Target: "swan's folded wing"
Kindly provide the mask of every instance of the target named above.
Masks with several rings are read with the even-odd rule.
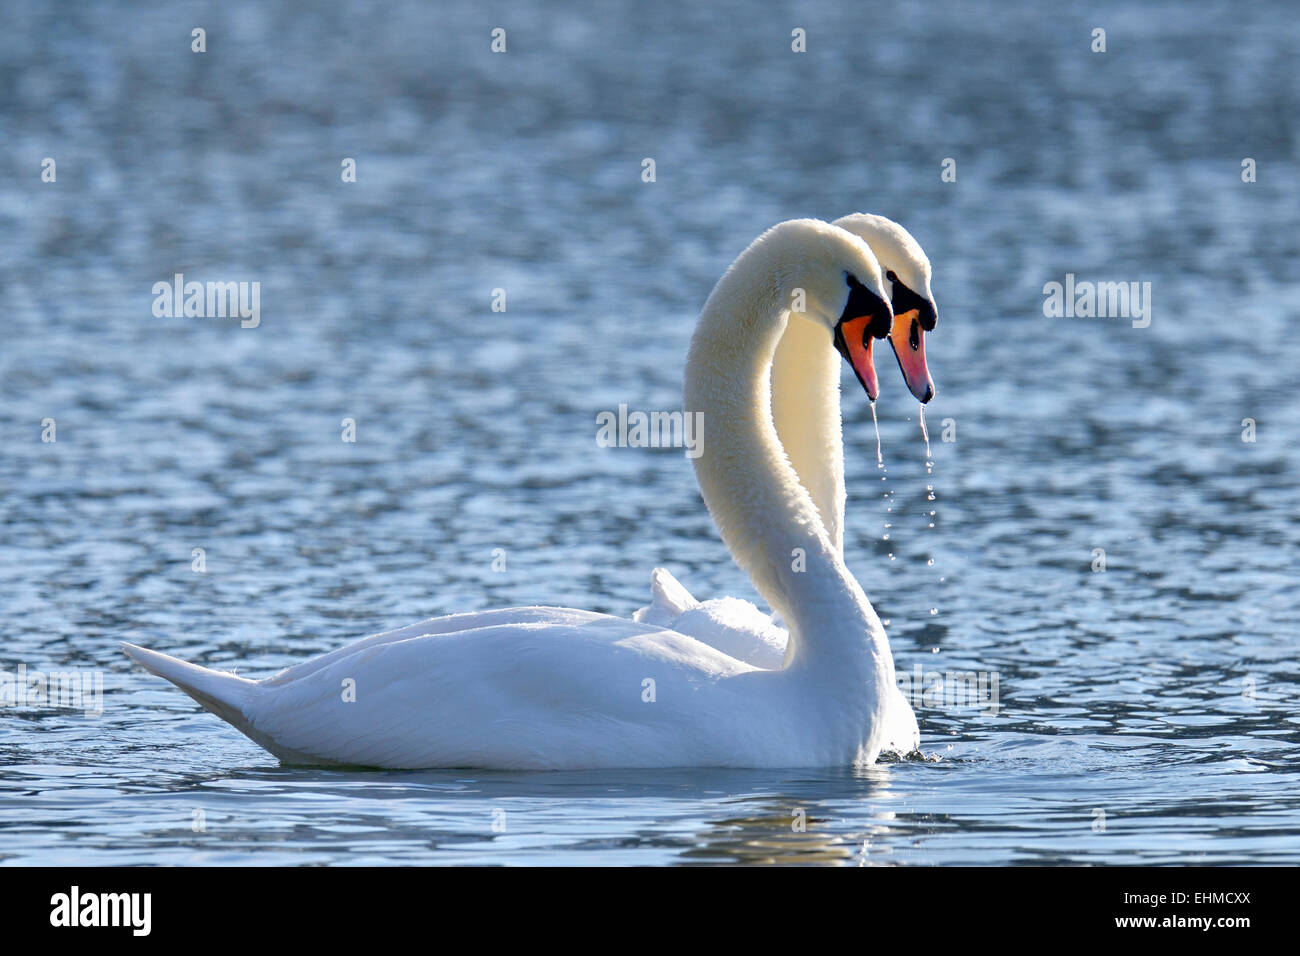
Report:
[[[249,722],[282,760],[395,767],[547,767],[627,765],[628,753],[652,762],[657,743],[683,749],[682,759],[709,758],[690,750],[710,744],[699,729],[716,723],[726,711],[725,695],[695,693],[727,677],[754,669],[691,638],[616,618],[592,615],[577,623],[513,623],[375,644],[360,643],[320,667],[279,675],[249,707]]]
[[[487,611],[458,613],[430,619],[360,639],[331,652],[285,669],[262,683],[273,686],[285,684],[302,678],[341,659],[348,658],[367,648],[408,640],[419,637],[458,634],[504,625],[549,624],[563,626],[576,626],[595,619],[604,619],[607,615],[575,609],[544,606],[506,608]]]
[[[764,669],[774,669],[782,667],[789,633],[780,626],[775,617],[765,614],[750,602],[734,598],[721,598],[700,602],[665,568],[656,568],[652,573],[651,586],[652,604],[636,611],[632,620],[668,628],[696,639],[732,657]]]
[[[730,656],[764,669],[776,669],[782,666],[788,641],[788,633],[773,624],[771,618],[749,601],[729,597],[707,600],[680,616],[673,624],[674,630],[691,636]]]

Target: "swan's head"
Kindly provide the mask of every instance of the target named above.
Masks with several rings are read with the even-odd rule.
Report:
[[[783,264],[785,302],[802,302],[804,317],[823,323],[830,331],[834,345],[847,361],[872,401],[878,396],[878,384],[873,357],[873,340],[886,338],[890,334],[893,316],[880,265],[868,244],[855,235],[818,220],[794,220],[774,226],[764,238],[787,234],[792,243],[787,247],[793,254]]]
[[[873,355],[873,340],[889,336],[893,321],[892,311],[877,274],[871,287],[867,286],[850,267],[843,271],[843,281],[848,293],[832,327],[834,345],[849,363],[872,403],[878,397],[878,384]]]
[[[890,342],[909,390],[923,404],[935,395],[935,387],[927,366],[924,344],[925,333],[934,330],[937,320],[937,308],[930,288],[931,272],[930,262],[916,240],[900,225],[882,216],[858,213],[837,220],[834,224],[865,240],[875,255],[883,272],[895,318],[890,335]]]

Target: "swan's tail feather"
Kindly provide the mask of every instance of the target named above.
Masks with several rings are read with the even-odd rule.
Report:
[[[203,706],[249,736],[256,737],[245,711],[258,689],[256,682],[232,674],[196,665],[165,654],[127,643],[122,643],[122,651],[131,659],[155,675],[170,681]]]
[[[669,627],[682,614],[699,604],[682,584],[676,580],[670,572],[663,568],[654,568],[651,577],[651,589],[652,603],[647,607],[639,609],[633,616],[634,621]]]

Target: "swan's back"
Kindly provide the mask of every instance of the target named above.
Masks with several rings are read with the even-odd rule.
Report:
[[[282,760],[292,763],[367,765],[396,768],[469,767],[544,769],[644,766],[724,765],[758,760],[768,744],[740,686],[721,682],[756,669],[686,635],[605,615],[559,608],[517,608],[435,619],[370,637],[261,681],[251,681],[128,645],[125,652],[145,667],[172,682]]]

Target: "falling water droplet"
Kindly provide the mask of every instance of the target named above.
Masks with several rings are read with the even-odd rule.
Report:
[[[877,461],[878,467],[883,468],[883,459],[881,447],[881,442],[876,407],[874,401],[870,401],[870,405],[872,413],[877,445]]]
[[[934,463],[925,418],[924,404],[920,408],[919,422],[925,444],[926,456],[926,470],[927,476],[932,476]],[[927,502],[935,502],[936,498],[933,484],[927,483],[925,487]],[[935,520],[936,512],[933,508],[928,511],[927,517],[930,519],[927,523],[928,530],[936,527]],[[934,557],[930,557],[926,563],[927,567],[934,567],[935,563]],[[937,615],[937,608],[931,608],[930,615]],[[945,578],[939,577],[939,583],[943,582]]]

